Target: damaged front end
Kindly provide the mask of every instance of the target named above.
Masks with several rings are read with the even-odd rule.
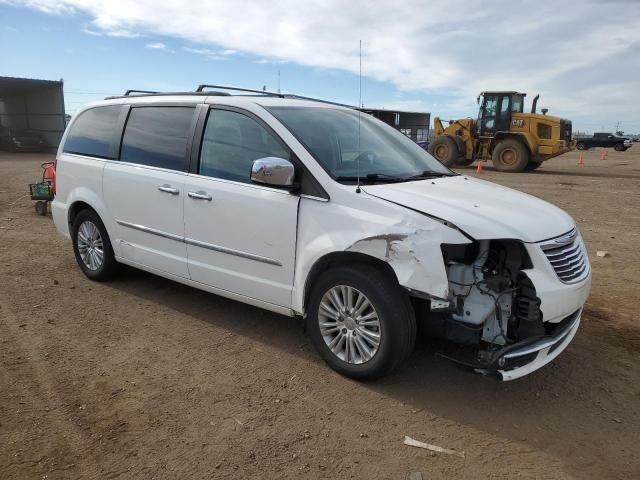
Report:
[[[560,353],[570,341],[578,327],[580,316],[579,310],[557,323],[544,323],[536,288],[525,272],[533,267],[524,244],[516,240],[482,240],[466,244],[442,244],[442,254],[449,284],[449,294],[446,302],[431,302],[425,325],[430,335],[446,340],[442,355],[470,367],[483,374],[496,376],[503,380],[509,380],[523,376],[547,363]]]

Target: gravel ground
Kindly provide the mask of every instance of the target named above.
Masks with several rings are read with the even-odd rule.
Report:
[[[608,161],[599,161],[599,151],[587,152],[586,166],[577,166],[577,152],[552,160],[534,173],[502,174],[488,167],[479,176],[532,194],[561,206],[575,218],[586,240],[593,267],[593,287],[580,330],[572,344],[554,363],[520,381],[500,383],[471,374],[434,355],[434,346],[421,340],[412,356],[396,374],[375,383],[355,383],[330,371],[311,348],[299,321],[267,312],[131,269],[115,282],[100,284],[88,281],[76,266],[70,245],[56,233],[50,217],[37,217],[25,186],[40,175],[39,164],[52,156],[0,154],[0,479],[102,478],[406,478],[419,470],[425,479],[463,478],[614,479],[640,478],[640,330],[635,313],[640,272],[640,145],[625,153],[609,152]],[[464,452],[464,458],[409,447],[402,444],[404,436]],[[610,257],[596,257],[596,250],[608,250]],[[477,176],[474,167],[460,172]]]

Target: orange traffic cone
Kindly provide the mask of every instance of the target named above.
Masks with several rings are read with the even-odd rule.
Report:
[[[584,154],[582,153],[580,153],[578,163],[579,166],[584,166]]]
[[[601,154],[601,160],[606,160],[608,156],[608,152],[607,149],[604,149]]]
[[[483,172],[482,161],[479,161],[477,167],[476,172],[477,174],[481,174]]]

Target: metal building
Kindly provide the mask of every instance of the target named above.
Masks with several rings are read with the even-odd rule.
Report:
[[[429,136],[430,113],[422,112],[412,112],[378,109],[371,109],[363,108],[362,111],[372,115],[380,120],[397,129],[409,137],[416,142],[427,141]]]
[[[23,78],[5,77],[0,77],[0,136],[9,136],[18,134],[25,131],[32,131],[44,137],[49,149],[53,151],[58,147],[66,125],[63,89],[63,80],[55,81]]]

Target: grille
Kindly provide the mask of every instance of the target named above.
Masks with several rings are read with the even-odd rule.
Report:
[[[572,124],[571,120],[561,119],[560,122],[560,139],[562,140],[571,141],[572,137]]]
[[[573,283],[581,280],[588,274],[589,268],[589,264],[583,243],[576,229],[568,233],[546,242],[540,245],[543,251],[560,280],[566,283]]]

